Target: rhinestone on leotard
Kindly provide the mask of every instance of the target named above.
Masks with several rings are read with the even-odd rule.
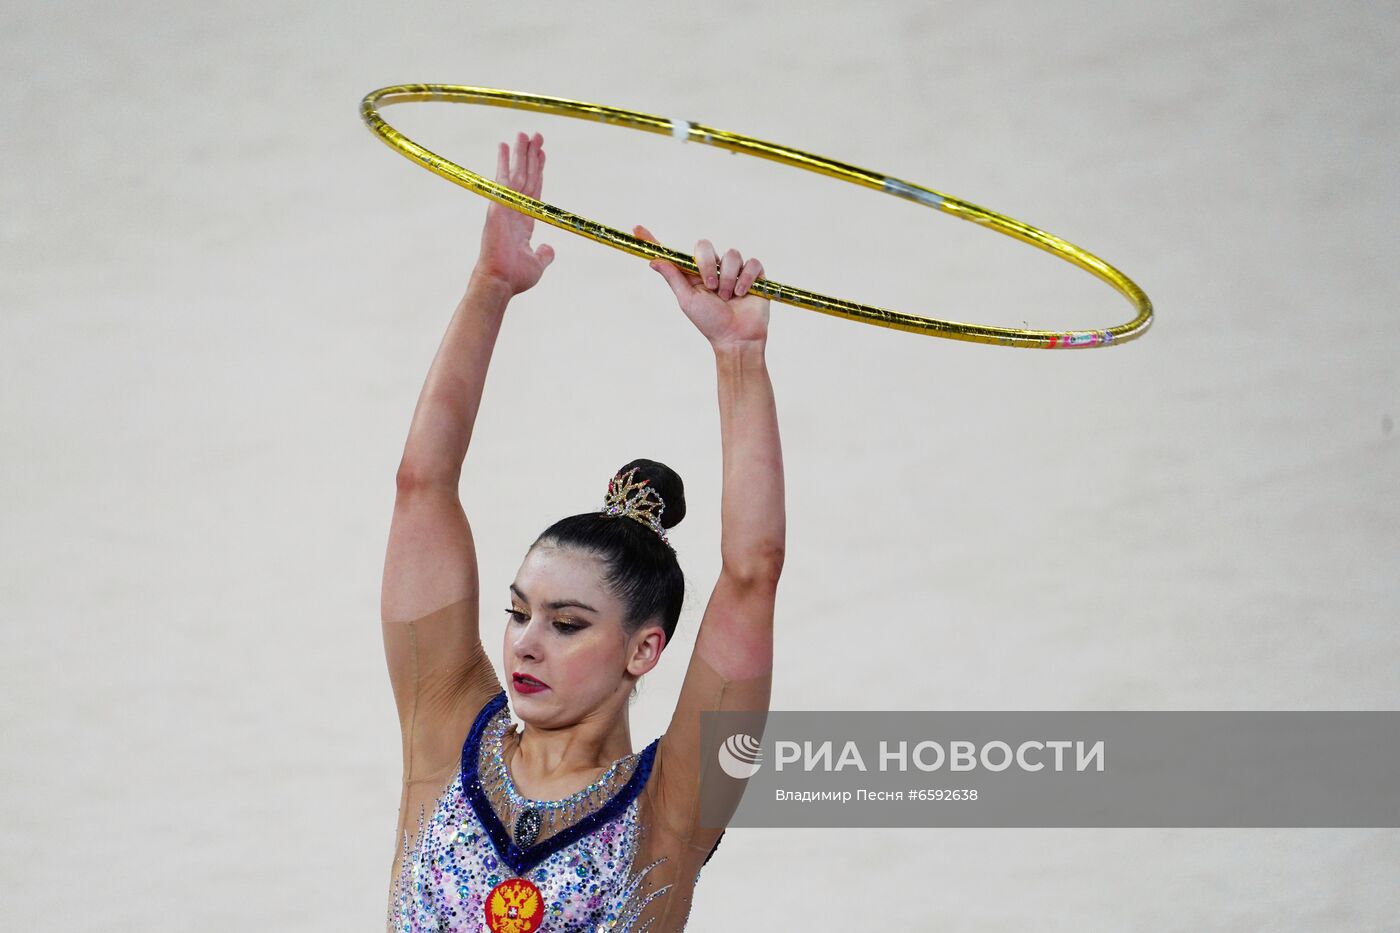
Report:
[[[516,819],[513,831],[513,835],[516,845],[522,849],[526,849],[533,845],[538,836],[541,826],[541,819],[539,811],[535,808],[531,807],[522,811]]]

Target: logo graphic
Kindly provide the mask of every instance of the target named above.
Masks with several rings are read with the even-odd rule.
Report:
[[[727,738],[718,751],[718,760],[723,771],[733,779],[747,779],[757,772],[763,762],[760,741],[745,733],[737,733]]]
[[[490,892],[485,903],[485,917],[487,926],[491,933],[536,933],[544,918],[542,897],[537,887],[525,878],[511,878],[500,883]]]

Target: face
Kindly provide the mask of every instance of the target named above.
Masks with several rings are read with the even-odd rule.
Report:
[[[665,638],[659,625],[645,625],[630,637],[623,628],[625,605],[604,586],[604,565],[596,555],[575,548],[541,545],[530,549],[508,593],[510,604],[504,638],[503,669],[514,708],[522,720],[540,726],[567,725],[590,715],[609,715],[622,707],[636,680],[655,665]],[[521,673],[544,683],[546,688],[529,692],[516,682]]]

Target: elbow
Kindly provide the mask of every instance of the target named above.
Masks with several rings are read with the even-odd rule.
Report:
[[[399,464],[395,477],[395,486],[398,491],[410,490],[420,483],[420,474],[410,466],[406,460]]]
[[[459,481],[459,472],[440,469],[432,469],[405,459],[400,463],[395,476],[396,490],[403,492],[445,486],[455,489]]]
[[[725,573],[742,586],[749,587],[761,586],[768,587],[776,587],[783,568],[785,553],[784,545],[778,541],[764,546],[746,549],[742,555],[724,555],[723,566]]]
[[[401,462],[396,472],[395,479],[396,490],[400,492],[410,491],[421,487],[426,484],[427,473],[406,460]]]

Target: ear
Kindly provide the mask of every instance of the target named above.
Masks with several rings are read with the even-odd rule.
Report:
[[[634,676],[640,677],[651,671],[655,667],[666,644],[666,637],[663,629],[658,623],[645,623],[630,640],[627,671]]]

